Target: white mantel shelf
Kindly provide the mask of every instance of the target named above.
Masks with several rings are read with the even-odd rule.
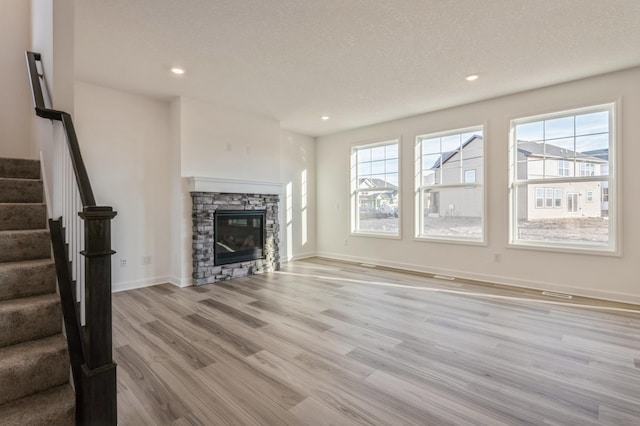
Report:
[[[283,185],[278,182],[241,180],[204,177],[187,177],[189,192],[207,192],[230,193],[263,194],[281,194]]]

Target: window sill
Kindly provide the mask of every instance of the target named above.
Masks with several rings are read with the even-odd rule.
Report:
[[[475,246],[483,246],[485,247],[489,245],[486,240],[475,240],[459,238],[436,237],[416,236],[412,239],[417,242],[440,243],[453,244]]]
[[[622,257],[622,253],[621,250],[613,248],[601,248],[601,249],[575,245],[548,244],[531,242],[512,242],[507,245],[508,248],[548,252],[587,255],[603,256],[612,257]]]
[[[379,238],[388,239],[401,240],[401,236],[399,234],[383,233],[370,232],[358,231],[352,231],[349,236],[358,237]]]

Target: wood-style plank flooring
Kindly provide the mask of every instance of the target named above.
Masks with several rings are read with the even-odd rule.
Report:
[[[546,303],[537,295],[510,289],[439,281],[415,275],[317,259],[287,263],[280,272],[256,276],[199,287],[178,288],[169,284],[113,294],[114,357],[118,365],[118,416],[120,425],[405,425],[640,425],[640,313]]]

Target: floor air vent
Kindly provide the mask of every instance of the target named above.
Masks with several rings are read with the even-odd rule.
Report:
[[[552,297],[566,299],[572,299],[573,296],[569,294],[560,293],[554,292],[544,291],[543,290],[542,295]]]
[[[451,281],[455,280],[455,277],[442,275],[434,275],[433,278],[444,280],[448,280]]]

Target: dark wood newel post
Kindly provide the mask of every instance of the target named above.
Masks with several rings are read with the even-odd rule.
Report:
[[[80,408],[85,424],[117,425],[116,388],[116,365],[113,361],[112,354],[111,256],[115,253],[111,248],[110,222],[116,214],[111,207],[86,206],[79,215],[84,221],[84,251],[80,252],[85,258],[85,296],[86,310],[85,345],[86,357],[82,370],[83,401]]]

